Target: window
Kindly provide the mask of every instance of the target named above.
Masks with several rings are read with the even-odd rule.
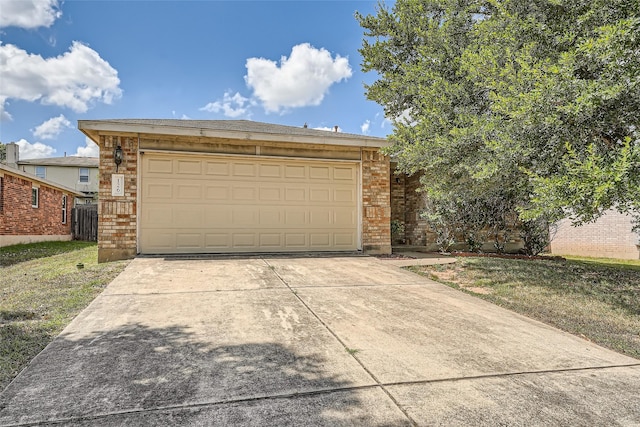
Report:
[[[62,224],[66,224],[67,222],[67,195],[63,195],[62,198]]]
[[[35,169],[35,174],[38,178],[45,179],[46,179],[46,167],[44,166],[36,166]]]
[[[79,182],[84,183],[88,183],[89,181],[89,169],[87,168],[79,168]]]
[[[3,193],[4,188],[3,187],[4,183],[4,179],[1,175],[0,177],[0,212],[4,211],[3,210]]]
[[[38,207],[39,197],[39,188],[35,187],[32,187],[32,207],[36,208]]]

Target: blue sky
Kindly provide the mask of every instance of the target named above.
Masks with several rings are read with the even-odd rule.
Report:
[[[366,99],[363,83],[372,83],[376,75],[362,73],[359,53],[363,32],[353,15],[356,10],[364,14],[375,14],[375,1],[117,1],[0,0],[0,142],[19,142],[22,158],[97,154],[97,148],[77,130],[77,120],[125,118],[244,119],[287,125],[331,129],[337,124],[343,132],[385,137],[392,129],[380,106]]]

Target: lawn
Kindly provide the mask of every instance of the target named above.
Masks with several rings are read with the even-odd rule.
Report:
[[[558,328],[618,352],[640,359],[640,261],[591,259],[587,258],[572,258],[565,261],[500,259],[496,258],[458,258],[456,264],[410,267],[412,271],[422,274],[447,285]]]
[[[51,242],[13,246],[0,248],[0,391],[4,389],[15,376],[82,310],[126,267],[129,261],[124,261],[102,264],[97,264],[97,243],[70,241],[72,242]],[[85,268],[77,268],[81,262]]]

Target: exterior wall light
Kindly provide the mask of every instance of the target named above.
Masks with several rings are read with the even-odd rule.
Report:
[[[122,163],[123,159],[123,151],[120,145],[119,145],[115,148],[114,153],[114,162],[116,165],[116,172],[118,172],[118,168],[121,163]]]

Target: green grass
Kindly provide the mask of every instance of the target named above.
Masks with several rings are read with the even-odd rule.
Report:
[[[4,389],[13,378],[83,309],[127,266],[128,260],[97,265],[97,243],[70,241],[72,242],[51,242],[13,246],[0,248],[0,265],[3,267],[0,274],[0,390]],[[84,269],[77,269],[78,263],[84,263]]]
[[[432,266],[410,267],[412,271],[425,275],[450,286],[543,322],[624,354],[640,359],[640,262],[623,260],[571,259],[564,261],[523,260],[488,258],[459,258],[455,264]]]

